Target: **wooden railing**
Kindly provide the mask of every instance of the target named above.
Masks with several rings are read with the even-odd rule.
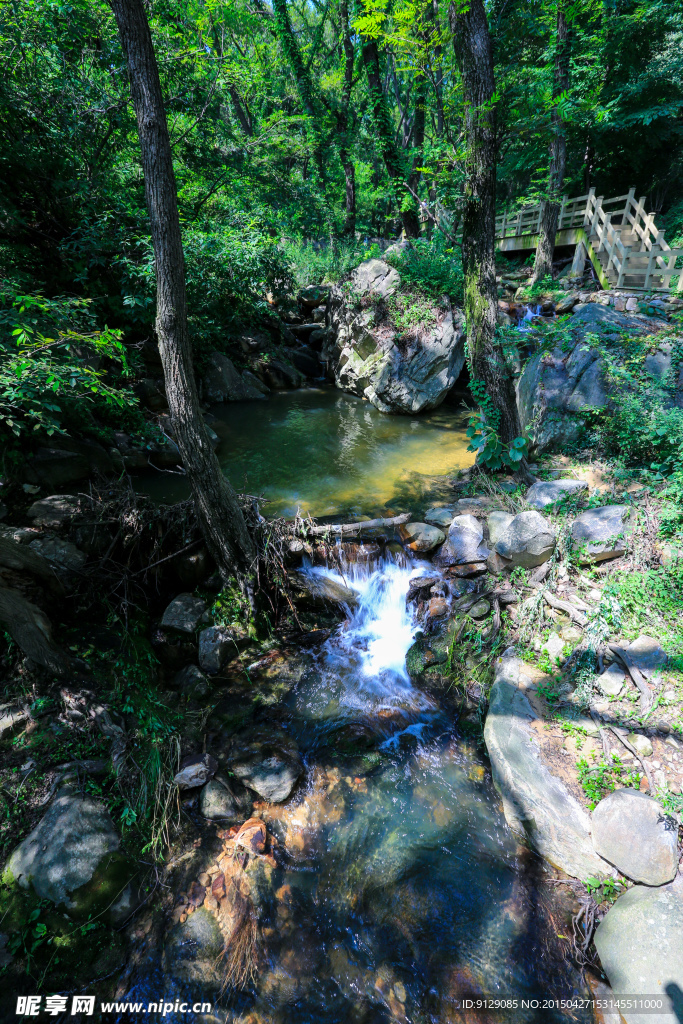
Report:
[[[657,229],[653,214],[645,211],[645,197],[635,200],[635,189],[631,189],[628,194],[609,199],[595,196],[595,190],[591,189],[588,194],[573,198],[563,197],[558,222],[558,231],[582,228],[588,242],[596,255],[606,253],[606,263],[600,262],[611,285],[618,287],[635,287],[645,290],[683,290],[683,248],[672,249],[666,242],[662,231]],[[513,214],[504,213],[495,219],[497,240],[539,234],[541,225],[542,207],[538,205],[521,208]],[[628,276],[628,286],[624,279]]]

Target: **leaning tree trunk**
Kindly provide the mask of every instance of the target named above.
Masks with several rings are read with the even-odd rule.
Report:
[[[413,128],[413,159],[412,166],[408,181],[409,192],[413,205],[404,212],[404,223],[407,236],[417,238],[420,234],[420,226],[417,201],[413,198],[416,194],[421,176],[421,168],[424,162],[423,157],[423,149],[425,133],[426,83],[426,76],[423,68],[418,68],[415,73],[415,110]]]
[[[539,240],[537,246],[532,283],[552,274],[553,257],[560,210],[560,202],[566,167],[566,143],[565,126],[555,103],[552,110],[551,119],[553,133],[549,149],[549,161],[548,194],[542,205]],[[559,4],[557,10],[557,28],[553,88],[553,98],[556,102],[569,87],[569,55],[567,22],[563,6]]]
[[[466,178],[462,244],[468,353],[473,392],[488,423],[497,430],[503,444],[508,445],[522,434],[516,398],[513,370],[496,335],[497,313],[497,291],[495,267],[495,205],[497,145],[496,134],[495,89],[492,48],[483,0],[471,0],[465,8],[451,4],[449,15],[455,53],[461,71],[465,104],[466,154]],[[526,459],[521,461],[518,471],[525,477],[529,475]]]
[[[222,473],[201,415],[195,381],[187,322],[184,261],[171,149],[161,87],[151,34],[142,0],[110,0],[127,60],[132,99],[137,119],[146,194],[154,249],[157,296],[156,332],[164,373],[167,398],[179,451],[192,488],[196,510],[208,547],[224,579],[238,570],[246,570],[254,559],[254,549],[236,494]]]

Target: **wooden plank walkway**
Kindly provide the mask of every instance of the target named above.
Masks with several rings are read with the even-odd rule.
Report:
[[[655,223],[655,215],[645,211],[645,197],[635,200],[635,188],[626,195],[605,200],[602,196],[596,198],[594,188],[585,196],[562,199],[555,245],[574,245],[578,251],[574,266],[582,265],[581,245],[592,264],[604,289],[615,288],[634,291],[683,291],[683,248],[672,249]],[[515,214],[504,213],[496,219],[496,246],[503,252],[535,249],[538,239],[542,212],[540,205],[520,208]]]

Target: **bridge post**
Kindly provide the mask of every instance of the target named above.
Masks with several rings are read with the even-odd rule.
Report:
[[[585,263],[587,256],[587,251],[583,241],[579,241],[576,245],[573,259],[569,275],[570,278],[583,278],[585,267]]]

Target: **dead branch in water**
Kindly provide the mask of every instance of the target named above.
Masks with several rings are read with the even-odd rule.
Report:
[[[332,524],[309,526],[302,520],[298,525],[299,532],[305,536],[324,536],[328,535],[339,536],[353,536],[370,529],[401,525],[407,523],[411,517],[408,512],[391,518],[380,518],[356,523],[344,524]]]

